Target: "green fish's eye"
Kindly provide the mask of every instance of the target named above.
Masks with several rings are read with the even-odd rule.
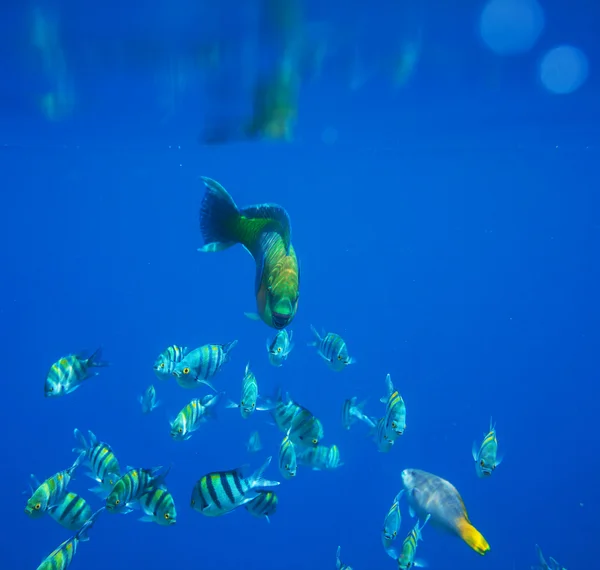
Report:
[[[394,531],[393,534],[394,537],[398,536],[397,535],[397,531]]]
[[[290,468],[289,464],[285,464],[285,467],[284,465],[285,470],[289,470],[289,466]]]
[[[182,433],[183,431],[184,430],[180,427],[179,429],[178,427],[178,433]]]
[[[121,501],[119,500],[121,499],[116,499],[115,504],[115,505],[119,505]]]
[[[40,510],[41,508],[41,503],[38,503],[34,506],[35,510]]]
[[[392,422],[391,427],[395,429],[397,426],[396,422],[394,422],[396,421]]]
[[[193,507],[195,505],[195,501],[193,498],[191,501],[191,506]]]
[[[282,348],[280,347],[278,347],[277,350],[278,353],[281,353],[282,352]]]
[[[164,516],[165,519],[168,520],[169,520],[170,516],[169,513],[165,513]]]
[[[161,362],[160,367],[162,370],[165,366],[165,364],[163,363],[162,364]]]
[[[318,442],[319,441],[315,438],[314,439],[313,437],[312,442],[315,446]]]
[[[342,355],[338,355],[337,357],[339,361],[342,361]]]
[[[255,408],[256,404],[254,403],[253,402],[251,407],[254,408]]]
[[[183,370],[183,374],[185,375],[189,374],[190,370],[190,368],[189,367],[185,367]]]
[[[485,463],[484,465],[484,460],[481,460],[480,462],[480,466],[483,467],[484,467]]]
[[[242,406],[246,405],[245,404],[244,400],[242,400],[241,403]]]

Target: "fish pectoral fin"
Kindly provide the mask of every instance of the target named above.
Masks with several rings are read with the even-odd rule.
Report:
[[[477,461],[478,454],[479,450],[479,446],[478,446],[476,441],[474,441],[472,445],[472,456],[474,461]]]
[[[253,312],[244,312],[244,314],[248,319],[256,321],[260,321],[261,319],[260,317],[257,313]]]
[[[154,522],[154,520],[151,516],[145,515],[147,516],[140,517],[138,520],[141,522]]]
[[[423,568],[427,567],[427,562],[421,559],[417,559],[413,561],[413,566],[415,567],[419,567]]]
[[[209,243],[197,249],[197,251],[202,253],[211,252],[216,252],[225,250],[231,247],[237,243],[233,241],[227,242],[215,242]]]
[[[415,517],[415,512],[412,506],[409,506],[409,515],[410,515],[412,519],[413,518]]]

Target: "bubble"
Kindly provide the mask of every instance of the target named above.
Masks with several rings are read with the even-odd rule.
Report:
[[[588,75],[588,62],[584,53],[577,48],[568,45],[564,45],[552,49],[545,54],[540,65],[540,78],[543,85],[550,91],[556,94],[568,94],[573,92],[580,88],[586,80]]]
[[[532,49],[544,26],[544,15],[541,7],[536,0],[491,0],[483,9],[480,20],[480,33],[485,44],[494,52],[500,55],[512,55],[526,52]]]

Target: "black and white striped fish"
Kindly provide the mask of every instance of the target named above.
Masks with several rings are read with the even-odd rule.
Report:
[[[221,369],[224,364],[229,361],[229,353],[236,346],[238,341],[235,340],[223,345],[204,345],[189,352],[175,367],[172,373],[176,378],[179,385],[185,388],[194,388],[202,384],[208,385],[212,389],[216,391],[210,381]]]
[[[85,523],[89,520],[92,515],[92,511],[86,500],[75,493],[68,492],[61,503],[55,509],[50,512],[50,516],[63,527],[73,531],[77,531],[82,528]]]
[[[153,368],[157,377],[162,380],[166,380],[171,377],[177,363],[178,363],[189,353],[189,348],[176,345],[171,345],[160,354],[155,361]]]
[[[321,336],[312,324],[311,329],[317,340],[308,343],[308,346],[312,346],[316,347],[318,353],[328,364],[331,369],[335,371],[340,371],[349,365],[355,363],[355,359],[349,356],[348,349],[346,343],[342,337],[335,333],[327,333],[323,332]]]
[[[276,513],[278,502],[278,496],[274,491],[268,490],[259,490],[257,496],[249,502],[245,504],[245,509],[254,516],[260,518],[265,517],[268,523],[270,521],[269,517]]]
[[[118,461],[110,445],[104,442],[100,442],[92,431],[88,429],[89,443],[80,431],[76,427],[73,434],[79,443],[79,447],[73,448],[73,452],[80,454],[84,454],[84,463],[90,468],[90,472],[86,474],[100,485],[89,490],[102,496],[108,494],[112,489],[117,480],[121,477],[121,473]]]

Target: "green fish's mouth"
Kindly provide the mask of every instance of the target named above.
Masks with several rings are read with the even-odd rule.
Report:
[[[279,313],[275,311],[272,311],[272,321],[275,328],[280,329],[284,329],[290,322],[292,318],[292,314],[285,314]]]

